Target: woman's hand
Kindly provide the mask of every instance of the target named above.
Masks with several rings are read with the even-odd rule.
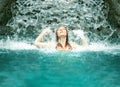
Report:
[[[84,32],[81,30],[73,30],[73,34],[81,38],[85,37],[84,36]]]
[[[47,28],[43,30],[42,33],[44,35],[46,35],[52,32],[50,28]]]
[[[87,47],[88,45],[87,40],[84,35],[84,32],[81,30],[73,30],[73,33],[79,37],[80,38],[81,38],[82,43],[82,47]]]

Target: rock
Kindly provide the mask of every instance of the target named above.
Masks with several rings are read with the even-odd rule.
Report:
[[[0,35],[13,35],[15,33],[15,29],[14,31],[11,27],[7,26],[0,26]]]
[[[17,0],[0,0],[0,25],[6,25],[8,21],[12,16],[11,7],[12,3],[13,3]]]
[[[109,9],[108,18],[109,23],[115,27],[116,27],[120,28],[120,0],[105,0],[105,3],[106,1],[109,5]]]

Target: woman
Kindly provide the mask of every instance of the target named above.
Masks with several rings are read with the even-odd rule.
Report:
[[[61,26],[57,28],[59,29],[56,30],[56,39],[57,43],[49,42],[44,42],[46,43],[42,42],[43,37],[48,33],[50,32],[50,30],[46,30],[41,33],[37,38],[38,39],[36,39],[34,44],[38,47],[45,48],[46,47],[50,48],[54,48],[58,50],[73,50],[71,49],[81,47],[77,44],[72,42],[70,43],[67,41],[69,40],[68,37],[68,32],[66,27],[65,26]],[[87,42],[84,36],[85,35],[79,35],[79,32],[77,31],[73,31],[73,33],[79,36],[80,36],[82,43],[82,47],[87,47]]]
[[[72,48],[70,44],[68,42],[68,32],[66,27],[64,26],[60,26],[56,31],[56,38],[57,42],[56,49],[67,50],[71,50]]]

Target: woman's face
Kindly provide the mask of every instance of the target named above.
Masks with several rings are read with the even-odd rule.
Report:
[[[63,26],[61,27],[59,27],[57,31],[57,36],[59,37],[63,36],[67,36],[67,31],[65,27]]]

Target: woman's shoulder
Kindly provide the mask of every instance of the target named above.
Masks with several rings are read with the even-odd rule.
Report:
[[[53,48],[54,49],[56,45],[56,42],[50,41],[51,42],[47,42],[41,43],[39,44],[39,48]]]
[[[49,42],[47,42],[47,45],[50,47],[55,47],[57,43],[53,41]]]

